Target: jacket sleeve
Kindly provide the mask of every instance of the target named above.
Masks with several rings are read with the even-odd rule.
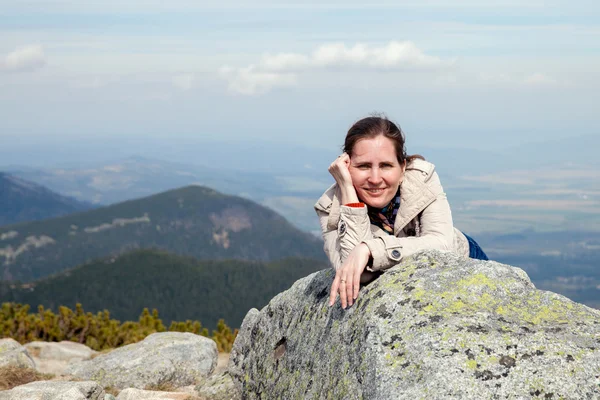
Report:
[[[370,227],[370,221],[367,212],[367,206],[355,208],[356,207],[340,206],[340,217],[337,225],[337,229],[331,229],[328,225],[329,213],[321,209],[316,207],[316,211],[320,222],[324,243],[324,250],[328,257],[333,268],[337,270],[343,263],[349,254],[356,246],[362,242],[373,239],[373,236]]]
[[[378,271],[387,269],[395,265],[404,257],[409,256],[420,250],[427,249],[436,249],[444,251],[452,251],[454,240],[454,230],[450,207],[445,193],[441,190],[435,198],[420,214],[420,236],[416,237],[404,237],[400,238],[391,235],[364,240],[370,250],[373,261],[372,267],[366,267],[370,271]],[[434,184],[439,184],[439,177],[435,173],[432,179]]]

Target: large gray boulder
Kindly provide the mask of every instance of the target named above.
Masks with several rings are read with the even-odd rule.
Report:
[[[64,372],[81,379],[98,381],[103,387],[113,387],[118,389],[131,388],[143,389],[149,386],[168,384],[178,387],[196,384],[203,378],[211,374],[217,363],[217,350],[216,343],[211,339],[190,333],[169,332],[151,334],[142,341],[119,348],[90,360],[72,364]]]
[[[27,368],[35,368],[35,362],[28,353],[25,347],[12,338],[6,338],[4,339],[0,339],[0,367],[5,366],[13,366]]]
[[[37,381],[22,385],[7,391],[0,392],[0,400],[105,400],[105,394],[104,389],[95,382],[41,381]]]
[[[564,399],[600,399],[600,312],[553,293],[537,290],[523,270],[502,264],[461,258],[450,253],[430,251],[416,254],[381,275],[377,280],[362,288],[355,306],[343,310],[338,302],[330,309],[328,301],[334,270],[320,271],[296,282],[289,290],[278,295],[261,311],[251,310],[244,320],[230,356],[229,372],[243,398],[364,399],[523,399],[527,398]]]

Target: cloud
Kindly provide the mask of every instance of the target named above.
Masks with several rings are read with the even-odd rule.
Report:
[[[342,43],[325,44],[318,47],[310,54],[290,53],[266,54],[262,57],[259,63],[239,68],[227,66],[221,68],[220,73],[221,77],[229,81],[229,89],[240,94],[252,94],[263,93],[277,86],[292,86],[297,83],[298,75],[309,70],[324,69],[396,70],[415,71],[431,70],[449,67],[455,61],[444,61],[437,57],[424,54],[415,44],[409,41],[392,41],[380,47],[359,43],[349,47]]]
[[[37,45],[31,45],[16,49],[10,53],[0,61],[0,70],[11,72],[22,72],[31,71],[43,67],[46,63],[45,55],[41,46]]]
[[[183,75],[179,75],[172,77],[172,83],[175,87],[184,91],[190,90],[193,86],[193,85],[195,78],[193,74],[181,74]]]
[[[101,88],[105,86],[109,83],[109,80],[105,78],[101,78],[97,76],[91,77],[86,77],[73,82],[69,85],[74,88],[81,89],[97,89]]]
[[[229,82],[228,88],[231,92],[246,95],[255,95],[265,93],[276,87],[289,87],[297,85],[297,78],[295,74],[287,73],[281,73],[262,71],[258,69],[253,65],[242,68],[235,68],[228,66],[223,67],[218,71],[221,77]]]
[[[533,86],[541,86],[556,85],[559,81],[547,75],[537,72],[524,77],[517,77],[504,73],[480,73],[477,78],[477,81],[481,84],[503,85],[524,86],[522,85]]]
[[[538,86],[545,85],[553,85],[557,83],[557,81],[553,78],[544,74],[536,72],[529,76],[524,79],[524,83],[530,85],[534,85]]]
[[[273,55],[267,54],[261,60],[260,67],[266,70],[291,72],[313,68],[324,68],[333,67],[342,68],[351,67],[385,69],[427,69],[440,67],[449,64],[436,57],[426,55],[413,43],[409,41],[392,41],[381,47],[372,47],[366,44],[358,43],[349,48],[343,43],[335,43],[320,45],[311,55],[306,55],[294,53],[282,53]]]

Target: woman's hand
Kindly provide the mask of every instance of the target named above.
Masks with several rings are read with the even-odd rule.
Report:
[[[342,307],[345,309],[347,305],[351,307],[358,296],[360,285],[360,279],[371,255],[369,248],[366,244],[360,242],[352,251],[342,265],[336,272],[336,276],[334,280],[331,288],[329,306],[334,304],[338,293],[339,293]]]
[[[341,192],[341,204],[355,203],[358,202],[358,198],[352,182],[352,179],[349,171],[350,161],[350,156],[346,153],[344,153],[331,163],[328,170],[335,180]]]

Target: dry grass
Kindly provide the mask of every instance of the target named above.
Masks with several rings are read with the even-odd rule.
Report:
[[[41,352],[41,349],[37,347],[32,347],[32,346],[27,348],[27,352],[33,357],[39,357]]]
[[[155,391],[163,391],[167,392],[176,391],[177,387],[172,384],[173,383],[167,382],[163,382],[163,383],[147,385],[144,389],[146,390]]]
[[[110,348],[108,349],[104,349],[94,354],[89,358],[92,359],[93,359],[99,356],[106,354],[110,352],[115,349]]]
[[[11,366],[0,367],[0,390],[8,390],[21,385],[36,381],[48,380],[54,377],[50,374],[43,374],[33,369]]]
[[[120,391],[119,389],[111,387],[105,387],[104,389],[106,394],[110,394],[116,397],[119,395]]]

